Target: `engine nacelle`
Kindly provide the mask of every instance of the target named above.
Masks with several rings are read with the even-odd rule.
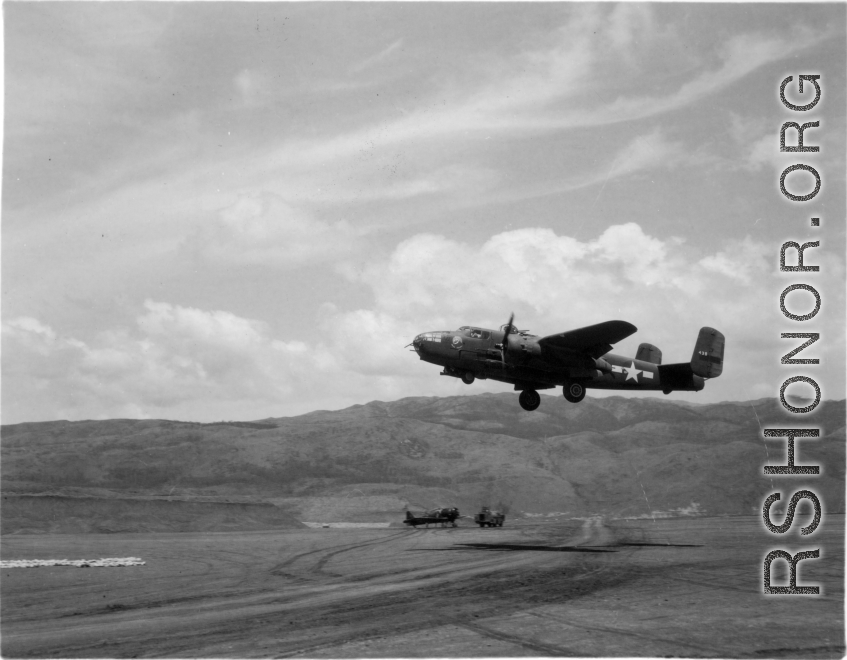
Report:
[[[594,361],[596,369],[603,373],[610,373],[613,371],[612,366],[609,362],[602,358],[595,358]]]
[[[527,359],[531,357],[541,357],[541,348],[536,338],[528,338],[512,335],[510,338],[507,351],[507,355],[511,358],[516,359]]]

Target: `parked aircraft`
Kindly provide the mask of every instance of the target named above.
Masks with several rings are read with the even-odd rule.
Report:
[[[458,509],[454,507],[432,509],[419,516],[415,516],[408,509],[406,513],[406,518],[403,523],[415,527],[419,525],[440,524],[443,526],[449,524],[454,527],[456,526],[455,520],[459,518],[460,514]]]

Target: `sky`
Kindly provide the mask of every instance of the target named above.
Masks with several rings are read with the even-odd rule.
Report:
[[[413,396],[444,396],[511,391],[504,383],[443,378],[406,347],[417,333],[469,325],[497,328],[514,312],[517,326],[543,336],[611,319],[631,321],[640,331],[615,346],[614,353],[633,356],[640,341],[658,345],[666,363],[689,361],[699,327],[714,326],[726,335],[725,373],[697,393],[673,393],[669,398],[703,403],[777,396],[784,380],[798,374],[816,379],[825,398],[845,398],[845,43],[845,4],[549,3],[13,3],[4,4],[5,82],[2,206],[2,420],[4,424],[59,419],[160,418],[202,421],[262,419]],[[780,172],[796,162],[820,172],[822,190],[808,202],[791,202],[780,191]],[[810,321],[791,321],[780,312],[780,293],[795,282],[816,287],[823,304]],[[778,132],[785,121],[821,122],[803,136],[817,153],[780,153]],[[804,258],[819,272],[780,273],[780,245],[820,241]],[[798,357],[818,357],[819,365],[781,366],[779,358],[802,341],[779,337],[784,332],[818,332],[822,338]],[[792,111],[779,101],[780,83],[791,74],[785,97],[798,106],[814,98],[810,83],[799,94],[798,75],[820,75],[821,99],[811,111]],[[799,170],[786,178],[786,188],[806,195],[815,181]],[[800,316],[814,307],[809,293],[794,291],[786,307]],[[788,393],[812,395],[801,382]]]

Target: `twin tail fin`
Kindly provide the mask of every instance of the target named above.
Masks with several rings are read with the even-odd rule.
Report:
[[[693,373],[704,378],[714,378],[721,375],[723,368],[725,337],[721,332],[709,327],[702,327],[699,333],[691,359],[691,368]]]

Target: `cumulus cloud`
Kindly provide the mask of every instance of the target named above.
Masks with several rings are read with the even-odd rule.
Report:
[[[286,342],[271,337],[266,324],[222,311],[210,311],[147,300],[134,328],[111,329],[88,342],[62,336],[38,320],[24,317],[3,323],[4,377],[15,384],[14,392],[4,388],[4,406],[13,416],[31,419],[69,417],[170,416],[205,410],[208,416],[217,407],[253,409],[272,407],[300,388],[307,392],[312,384],[304,374],[318,374],[332,368],[333,362],[320,347],[307,347],[299,341]],[[37,393],[37,403],[29,397]]]
[[[707,255],[678,238],[649,236],[635,222],[612,226],[592,240],[581,241],[546,228],[531,228],[500,233],[478,246],[431,234],[420,234],[401,242],[387,259],[360,270],[344,269],[346,277],[369,286],[375,296],[375,310],[337,311],[331,316],[335,334],[352,337],[359,327],[382,340],[368,345],[368,364],[382,364],[384,373],[400,374],[409,367],[395,356],[391,335],[454,328],[464,324],[499,327],[514,309],[518,325],[544,335],[619,317],[638,326],[641,332],[615,349],[631,355],[641,340],[660,345],[668,361],[688,361],[700,326],[718,327],[728,338],[728,363],[719,387],[723,399],[744,398],[754,391],[772,395],[780,374],[775,356],[780,351],[778,295],[782,287],[774,263],[779,248],[747,238],[729,242],[719,251]],[[831,316],[820,321],[834,337],[843,331],[843,321]],[[834,291],[833,308],[843,305],[843,294]],[[838,265],[826,262],[829,274],[842,272]],[[835,365],[840,358],[834,355],[828,364]],[[437,384],[444,394],[450,386]],[[503,385],[488,385],[497,391]]]
[[[550,228],[529,228],[505,232],[493,236],[479,247],[430,234],[421,234],[401,242],[386,262],[369,264],[361,273],[348,272],[348,276],[369,285],[373,291],[379,308],[400,315],[433,311],[448,317],[470,309],[476,312],[498,306],[517,305],[533,308],[538,313],[563,317],[562,310],[580,308],[589,319],[598,314],[589,310],[599,294],[629,296],[634,287],[653,287],[657,293],[675,290],[674,278],[686,272],[685,255],[668,253],[673,241],[663,241],[646,235],[636,223],[611,226],[594,240],[583,242],[568,236],[559,236]]]
[[[5,423],[56,419],[163,418],[208,421],[224,419],[250,419],[306,413],[320,407],[338,408],[373,399],[390,399],[421,389],[409,383],[425,374],[403,374],[403,346],[410,341],[413,326],[381,313],[365,310],[345,316],[345,325],[338,324],[337,309],[327,303],[319,325],[301,337],[285,338],[275,337],[266,323],[220,310],[206,310],[147,299],[133,327],[112,328],[87,341],[63,335],[34,317],[19,317],[3,322],[3,407]]]
[[[735,280],[746,285],[750,285],[757,281],[761,282],[761,277],[772,269],[771,248],[764,244],[755,242],[748,236],[741,241],[733,242],[723,250],[713,255],[710,255],[699,260],[698,265],[707,271],[713,272]]]
[[[641,332],[617,346],[616,352],[632,355],[640,341],[658,344],[668,362],[688,360],[700,326],[715,326],[727,336],[727,364],[719,383],[710,386],[712,400],[774,395],[782,377],[776,357],[788,350],[779,337],[778,294],[785,285],[775,273],[773,247],[750,239],[732,241],[716,253],[706,254],[676,238],[650,236],[635,222],[610,227],[594,238],[582,241],[542,227],[500,232],[477,246],[433,234],[419,234],[401,242],[389,256],[362,269],[338,268],[343,276],[370,289],[374,305],[354,310],[327,302],[305,336],[276,337],[266,323],[221,310],[206,310],[147,299],[133,326],[110,329],[87,341],[65,336],[36,318],[17,317],[3,323],[4,412],[16,420],[129,416],[210,420],[256,418],[302,413],[317,407],[340,407],[376,399],[468,393],[457,380],[438,378],[434,369],[403,349],[418,332],[455,328],[464,323],[498,328],[514,309],[518,326],[544,335],[615,318],[633,322]],[[840,336],[844,320],[825,316],[812,330]],[[844,277],[837,257],[820,256],[821,268]],[[824,356],[827,365],[844,365],[835,343]],[[483,381],[474,391],[503,391],[503,384]],[[831,309],[843,308],[843,291],[826,298]]]

